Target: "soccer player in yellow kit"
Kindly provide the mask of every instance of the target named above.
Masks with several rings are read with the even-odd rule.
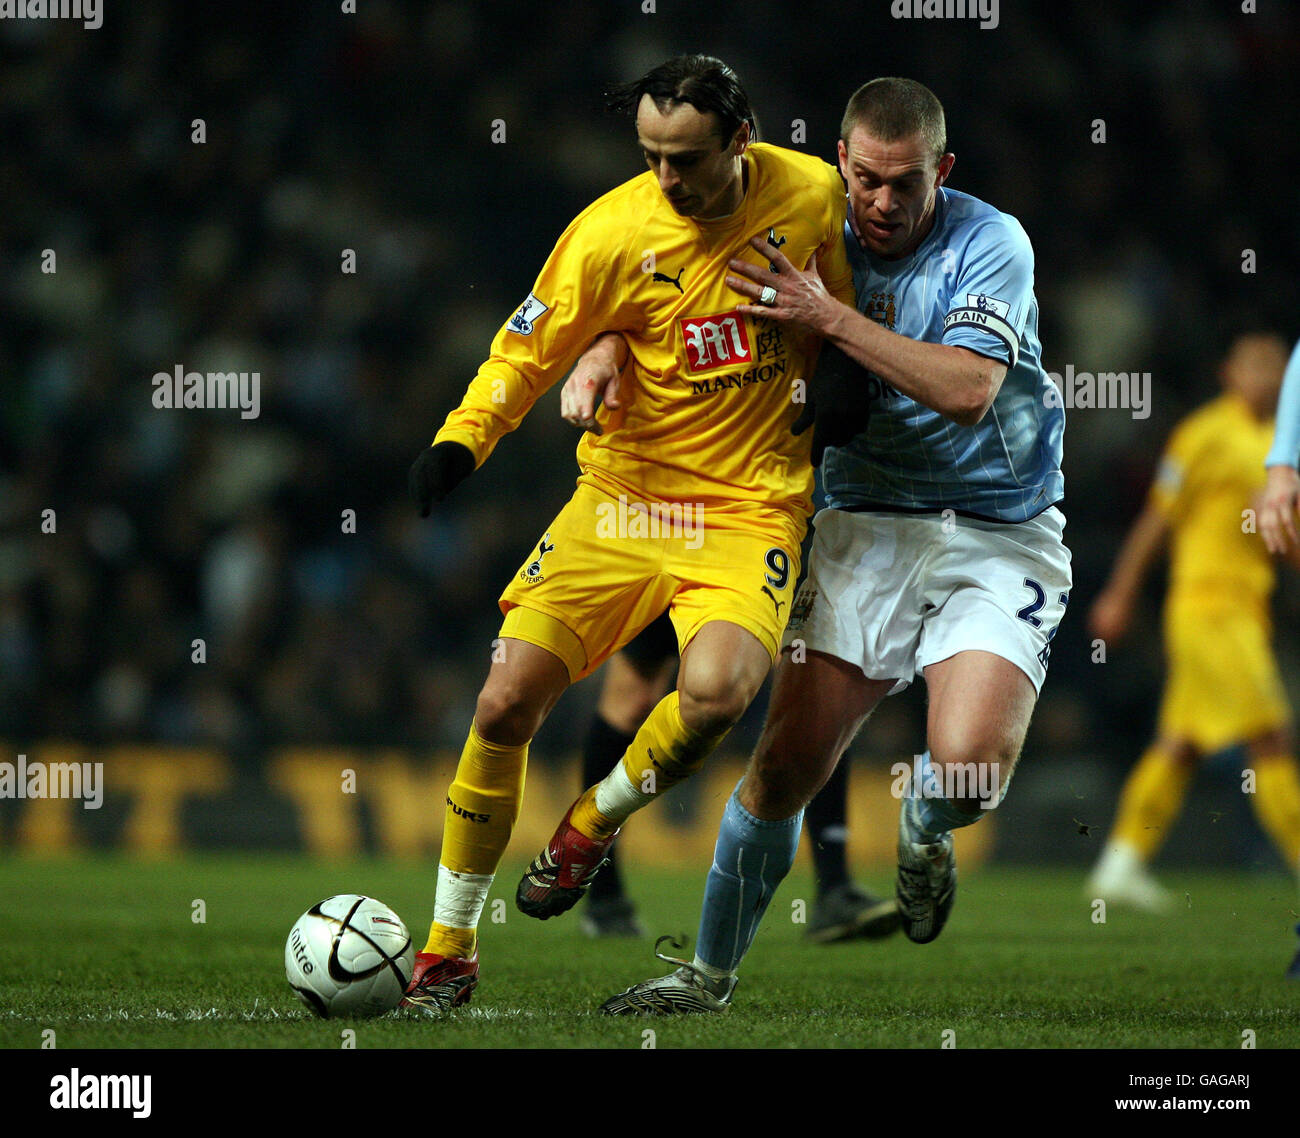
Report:
[[[1127,536],[1107,584],[1089,612],[1090,632],[1110,644],[1122,637],[1130,624],[1146,573],[1169,537],[1171,571],[1163,621],[1168,671],[1155,740],[1127,778],[1107,845],[1088,883],[1089,895],[1155,912],[1167,907],[1170,898],[1145,869],[1177,816],[1198,760],[1236,743],[1246,744],[1255,781],[1251,802],[1261,823],[1293,872],[1300,874],[1300,791],[1288,705],[1272,651],[1269,599],[1275,583],[1275,566],[1252,521],[1257,498],[1265,484],[1264,460],[1272,437],[1272,414],[1286,357],[1285,342],[1272,335],[1244,335],[1235,340],[1219,370],[1224,393],[1180,422],[1170,439],[1145,509]]]
[[[538,539],[499,600],[504,616],[498,647],[448,796],[433,923],[407,993],[408,1004],[436,1011],[467,1002],[479,978],[476,927],[519,808],[529,742],[566,687],[594,670],[667,608],[682,656],[676,687],[652,710],[620,764],[576,802],[519,887],[518,904],[528,914],[545,918],[576,904],[626,817],[696,769],[743,713],[772,668],[789,609],[812,492],[809,439],[791,434],[817,343],[736,311],[737,299],[725,282],[730,257],[758,257],[748,240],[764,234],[800,267],[815,259],[830,291],[851,303],[852,278],[843,249],[844,194],[838,171],[819,159],[754,141],[753,113],[733,71],[710,56],[684,56],[667,62],[621,91],[611,105],[635,111],[638,142],[650,169],[595,201],[564,232],[527,298],[494,339],[490,356],[411,472],[411,490],[424,513],[472,471],[602,331],[622,333],[604,341],[628,355],[619,410],[601,409],[600,434],[585,433],[576,451],[581,473],[574,496]]]

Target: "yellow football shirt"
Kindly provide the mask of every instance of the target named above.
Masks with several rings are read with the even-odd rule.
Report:
[[[1224,393],[1184,419],[1174,431],[1163,457],[1150,496],[1171,527],[1170,572],[1170,603],[1179,598],[1224,601],[1246,608],[1265,608],[1275,583],[1274,565],[1252,521],[1256,498],[1265,484],[1264,461],[1271,443],[1273,422],[1256,420],[1244,400],[1232,393]]]
[[[806,515],[811,509],[810,431],[797,438],[790,433],[817,344],[770,321],[750,319],[735,311],[745,299],[726,285],[728,258],[763,259],[748,243],[753,236],[771,236],[795,266],[805,269],[814,255],[830,293],[853,305],[852,277],[843,246],[845,196],[838,170],[819,159],[768,144],[753,144],[745,151],[746,190],[741,208],[726,218],[706,221],[680,217],[666,201],[652,172],[646,172],[600,198],[580,214],[563,233],[527,298],[494,339],[491,354],[434,440],[461,442],[481,465],[504,434],[517,426],[539,396],[565,374],[601,331],[622,331],[631,349],[619,412],[599,411],[603,435],[584,434],[576,452],[583,482],[645,502],[689,501],[707,507],[710,525],[748,527],[756,515],[772,508]]]
[[[1169,442],[1152,493],[1152,501],[1171,527],[1170,581],[1163,622],[1169,671],[1158,719],[1158,731],[1163,737],[1187,739],[1207,754],[1281,726],[1289,717],[1284,690],[1272,652],[1269,598],[1276,579],[1272,561],[1252,521],[1255,498],[1265,483],[1264,461],[1271,443],[1272,423],[1257,421],[1242,398],[1227,392],[1180,422]]]

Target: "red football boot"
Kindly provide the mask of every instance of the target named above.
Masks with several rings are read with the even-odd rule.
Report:
[[[595,875],[606,862],[606,855],[617,837],[618,830],[609,839],[599,840],[586,837],[570,824],[573,809],[571,805],[544,851],[533,861],[520,882],[516,898],[518,908],[525,914],[543,920],[566,912],[582,898]]]
[[[450,957],[428,952],[417,952],[412,977],[400,1006],[404,1008],[415,1008],[431,1013],[439,1013],[468,1003],[478,982],[478,953],[476,948],[472,958]]]

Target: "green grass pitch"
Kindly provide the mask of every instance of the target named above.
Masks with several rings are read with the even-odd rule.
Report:
[[[1077,872],[987,867],[963,876],[952,920],[938,942],[918,947],[902,939],[815,947],[804,944],[794,902],[811,896],[807,875],[794,873],[778,893],[741,976],[734,1006],[726,1015],[652,1020],[602,1017],[596,1010],[603,999],[635,981],[667,971],[651,954],[653,934],[695,932],[704,874],[632,869],[628,876],[650,940],[591,942],[581,934],[576,912],[542,924],[524,917],[512,905],[519,866],[503,865],[480,935],[483,977],[470,1007],[437,1020],[405,1013],[367,1021],[322,1021],[311,1016],[287,987],[282,966],[283,943],[293,920],[313,902],[337,892],[364,892],[379,897],[403,915],[420,947],[430,914],[433,868],[376,861],[331,865],[287,857],[207,856],[149,864],[115,857],[33,860],[11,857],[0,864],[3,934],[0,938],[0,1047],[38,1049],[51,1029],[60,1048],[338,1048],[349,1029],[358,1048],[642,1048],[682,1048],[1026,1048],[1241,1048],[1244,1031],[1254,1031],[1257,1048],[1300,1048],[1300,983],[1282,978],[1297,945],[1295,886],[1283,877],[1169,872],[1161,878],[1185,900],[1173,915],[1156,919],[1112,910],[1097,924]],[[877,873],[863,878],[879,890],[887,881]]]

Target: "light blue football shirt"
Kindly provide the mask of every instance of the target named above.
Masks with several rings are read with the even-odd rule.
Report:
[[[992,405],[979,424],[964,427],[925,407],[872,376],[871,419],[868,428],[845,447],[827,448],[823,466],[828,505],[847,510],[953,511],[1013,523],[1031,518],[1062,499],[1064,483],[1060,467],[1065,414],[1057,390],[1041,365],[1033,280],[1033,252],[1026,233],[1014,218],[969,195],[941,187],[936,196],[936,218],[930,233],[910,256],[894,261],[881,260],[862,247],[849,221],[845,226],[845,242],[853,273],[859,312],[914,340],[960,346],[1006,363],[1008,372]]]
[[[1270,452],[1266,460],[1266,466],[1277,465],[1300,466],[1300,341],[1293,350],[1286,368],[1279,398],[1274,439]]]

